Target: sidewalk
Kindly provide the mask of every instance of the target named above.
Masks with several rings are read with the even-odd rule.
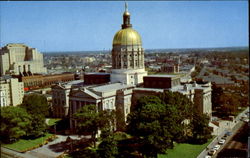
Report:
[[[9,157],[28,158],[55,158],[59,156],[65,152],[69,148],[65,148],[65,142],[68,136],[69,135],[56,135],[59,137],[53,141],[48,143],[48,144],[42,146],[42,147],[34,149],[35,150],[28,151],[24,153],[20,153],[16,151],[1,147],[1,157]],[[71,135],[70,138],[74,140],[79,140],[83,138],[89,138],[87,135],[87,137],[85,136],[79,137],[76,135]]]

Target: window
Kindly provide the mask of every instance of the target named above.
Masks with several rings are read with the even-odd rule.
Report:
[[[125,114],[128,114],[128,108],[126,108],[126,110]]]

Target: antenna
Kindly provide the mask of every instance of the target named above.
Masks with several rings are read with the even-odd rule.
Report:
[[[128,12],[128,6],[126,0],[125,3],[125,11]]]

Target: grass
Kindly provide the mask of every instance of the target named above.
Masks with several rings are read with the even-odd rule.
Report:
[[[34,147],[40,145],[38,144],[43,144],[46,140],[47,139],[54,134],[50,134],[48,133],[46,134],[45,135],[45,136],[37,138],[38,139],[32,139],[34,140],[30,139],[30,140],[21,139],[14,143],[10,144],[2,144],[2,146],[10,149],[14,149],[13,150],[21,152]]]
[[[62,119],[58,119],[50,118],[48,122],[48,125],[51,126],[55,125],[56,123],[57,122],[61,120]]]
[[[158,158],[196,158],[210,143],[213,139],[213,138],[206,143],[201,145],[191,144],[181,143],[183,144],[175,144],[175,145],[174,149],[171,149],[167,150],[167,154],[160,154],[159,153]]]

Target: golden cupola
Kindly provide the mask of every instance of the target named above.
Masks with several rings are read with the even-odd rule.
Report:
[[[123,24],[121,25],[122,29],[118,31],[115,35],[113,39],[112,58],[112,65],[113,69],[143,69],[144,67],[144,52],[142,47],[142,43],[140,35],[133,28],[132,30],[132,26],[130,23],[130,14],[128,11],[127,7],[127,3],[125,3],[125,11],[123,15]]]
[[[127,3],[125,3],[125,11],[123,14],[123,23],[121,26],[122,28],[115,35],[113,39],[112,56],[112,65],[111,82],[114,83],[118,82],[126,84],[130,84],[135,85],[143,83],[143,77],[147,75],[147,73],[144,68],[144,50],[142,47],[142,43],[141,38],[137,31],[135,31],[130,23],[130,13],[128,12]]]
[[[116,45],[142,45],[141,38],[138,32],[133,29],[132,28],[132,24],[130,24],[130,13],[128,11],[127,7],[127,3],[125,3],[125,11],[123,15],[123,20],[122,29],[118,31],[115,35],[113,39],[113,46]]]

